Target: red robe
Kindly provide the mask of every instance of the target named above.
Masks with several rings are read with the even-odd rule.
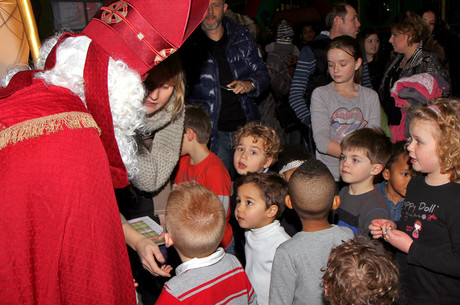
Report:
[[[0,196],[0,304],[135,304],[134,286],[121,225],[120,215],[116,204],[107,156],[99,135],[99,129],[79,98],[66,89],[45,84],[40,80],[34,80],[32,85],[8,93],[6,89],[0,90],[0,181],[2,185]]]

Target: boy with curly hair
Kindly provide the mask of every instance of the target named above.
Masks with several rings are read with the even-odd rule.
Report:
[[[252,172],[266,172],[271,165],[276,162],[280,149],[280,140],[274,129],[271,128],[257,121],[246,124],[236,132],[234,138],[235,147],[234,160],[234,167],[239,175],[243,175]]]
[[[237,174],[242,175],[250,173],[266,173],[271,165],[276,162],[280,149],[280,140],[275,130],[265,125],[258,121],[254,121],[246,124],[237,131],[234,136],[234,150],[235,148],[233,163]],[[244,265],[245,260],[244,247],[245,240],[244,235],[244,231],[233,216],[230,221],[232,225],[234,237],[234,252]],[[232,196],[231,200],[232,216],[235,212],[235,196]],[[234,189],[234,194],[237,192]]]
[[[361,238],[350,240],[338,246],[331,251],[323,279],[323,284],[325,288],[325,298],[329,301],[331,305],[369,305],[373,304],[377,305],[389,305],[394,303],[398,297],[399,293],[399,278],[398,269],[388,253],[383,248],[380,244],[361,237]]]

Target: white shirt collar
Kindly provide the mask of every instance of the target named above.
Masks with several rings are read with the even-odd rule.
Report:
[[[251,229],[248,231],[246,232],[250,232],[255,236],[262,236],[266,234],[268,232],[275,230],[280,227],[280,223],[278,220],[274,220],[273,222],[268,225],[265,226],[258,229]]]
[[[330,37],[330,32],[325,30],[323,31],[322,32],[321,30],[320,35],[324,35]]]
[[[206,257],[200,258],[194,258],[190,260],[183,263],[176,268],[176,275],[178,275],[182,274],[191,269],[194,269],[209,266],[214,264],[218,262],[224,257],[225,253],[223,248],[220,247],[216,250],[217,251]]]

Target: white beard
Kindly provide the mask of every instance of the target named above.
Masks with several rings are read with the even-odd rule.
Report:
[[[108,69],[108,84],[109,100],[113,121],[115,138],[117,142],[121,157],[126,167],[128,174],[128,178],[131,179],[139,172],[137,154],[138,148],[135,139],[135,131],[143,127],[143,119],[145,115],[145,110],[143,103],[146,93],[141,79],[137,72],[131,69],[123,61],[116,61],[110,58]],[[56,64],[54,68],[48,71],[36,73],[35,77],[44,79],[48,83],[58,86],[67,88],[76,94],[85,103],[83,72],[88,48],[91,41],[87,36],[79,36],[77,37],[70,37],[60,44],[56,53]],[[40,64],[44,65],[45,60],[54,45],[57,41],[58,36],[50,39],[50,42],[45,42],[40,52],[41,59]]]

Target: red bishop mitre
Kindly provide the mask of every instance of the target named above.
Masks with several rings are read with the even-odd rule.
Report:
[[[101,130],[101,137],[109,160],[114,188],[121,188],[129,185],[126,169],[122,161],[114,135],[113,124],[108,97],[107,84],[107,73],[109,57],[125,62],[130,68],[138,72],[141,77],[145,78],[148,71],[178,49],[200,23],[209,5],[209,0],[111,0],[104,4],[81,33],[92,39],[88,51],[84,70],[85,90],[85,97],[88,110],[96,121]],[[48,57],[45,66],[46,71],[55,65],[55,47]],[[68,36],[74,36],[70,34],[64,34],[59,40],[56,46]]]
[[[142,76],[157,64],[179,48],[186,39],[201,22],[209,4],[209,0],[112,0],[103,5],[83,31],[81,32],[96,42],[113,58],[127,63],[130,68],[135,70]]]

